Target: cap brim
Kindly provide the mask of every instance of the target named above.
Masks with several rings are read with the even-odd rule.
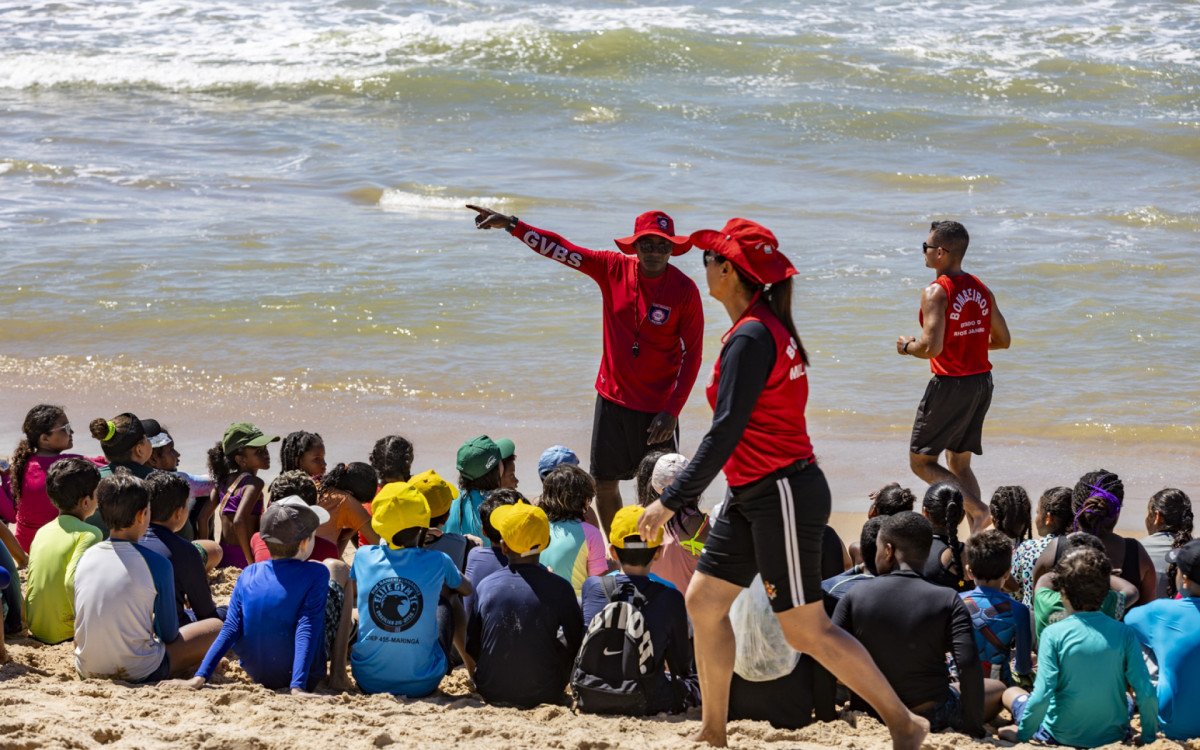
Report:
[[[500,456],[502,460],[506,460],[515,455],[515,443],[510,439],[502,438],[494,441],[500,452]]]
[[[619,249],[626,254],[636,254],[637,250],[634,244],[638,239],[647,236],[657,236],[665,239],[674,245],[671,255],[675,257],[680,256],[688,252],[693,244],[691,238],[687,237],[670,235],[658,230],[645,230],[627,237],[613,240]]]
[[[274,442],[278,442],[282,439],[278,436],[273,436],[264,435],[253,439],[245,443],[245,447],[262,447]]]
[[[173,438],[167,433],[161,433],[148,437],[151,447],[156,449],[173,443]]]

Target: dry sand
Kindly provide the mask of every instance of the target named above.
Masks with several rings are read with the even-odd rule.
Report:
[[[358,693],[298,697],[255,686],[236,664],[227,659],[209,686],[196,692],[175,683],[139,687],[105,680],[81,680],[74,671],[71,643],[48,647],[23,637],[8,641],[9,662],[0,666],[0,749],[31,750],[38,748],[172,748],[176,750],[279,750],[308,747],[354,750],[358,748],[411,747],[547,748],[589,750],[695,747],[685,737],[698,727],[698,711],[686,717],[620,718],[574,715],[568,707],[546,705],[527,711],[490,707],[471,694],[465,673],[461,669],[443,680],[440,691],[426,699],[413,701]],[[877,721],[848,713],[843,721],[814,725],[798,731],[777,730],[761,722],[736,722],[730,725],[731,748],[845,748],[849,750],[883,750],[889,746],[887,732]],[[1009,746],[994,740],[980,742],[955,734],[931,735],[924,750],[982,749]],[[231,570],[214,575],[214,590],[220,602],[228,598],[236,576]],[[1157,750],[1185,747],[1161,739],[1148,747]],[[1200,741],[1191,741],[1188,750],[1200,750]]]

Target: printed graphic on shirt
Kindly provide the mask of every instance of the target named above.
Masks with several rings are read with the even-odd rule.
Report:
[[[652,304],[647,313],[647,317],[650,323],[661,326],[668,321],[671,313],[671,308],[667,306],[659,304]]]
[[[423,609],[423,597],[420,589],[414,582],[403,578],[394,577],[381,580],[371,590],[369,600],[371,618],[381,628],[390,632],[400,632],[408,629],[418,621]]]
[[[521,238],[523,242],[533,249],[552,259],[576,268],[582,267],[582,254],[575,252],[571,252],[557,243],[542,236],[535,231],[529,230]]]
[[[949,319],[957,322],[957,329],[953,331],[953,336],[961,336],[985,333],[984,323],[989,313],[989,299],[980,290],[973,288],[967,288],[958,292],[950,308]],[[964,308],[971,303],[978,308],[978,317],[973,319],[963,319]]]

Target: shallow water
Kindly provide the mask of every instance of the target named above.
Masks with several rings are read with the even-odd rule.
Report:
[[[367,394],[374,409],[469,414],[482,407],[491,421],[519,420],[550,433],[588,424],[600,336],[599,300],[589,280],[540,258],[503,234],[475,232],[463,202],[491,204],[592,247],[609,247],[645,208],[664,208],[686,232],[744,215],[770,225],[801,272],[795,316],[813,359],[811,416],[828,433],[903,439],[926,376],[923,364],[894,354],[895,336],[915,333],[919,290],[930,279],[918,251],[931,218],[958,218],[974,236],[966,266],[991,285],[1015,335],[1013,350],[995,354],[997,390],[988,434],[1015,439],[1104,439],[1195,447],[1200,416],[1200,14],[1190,2],[888,2],[634,4],[621,2],[266,2],[154,1],[8,3],[0,7],[0,300],[7,317],[0,346],[6,369],[70,390],[91,371],[117,371],[130,394],[154,389],[167,372],[205,404],[233,404],[263,390],[354,406]],[[706,299],[708,368],[727,322],[716,304]],[[707,417],[698,389],[685,417],[698,427]],[[702,284],[698,252],[677,261]]]

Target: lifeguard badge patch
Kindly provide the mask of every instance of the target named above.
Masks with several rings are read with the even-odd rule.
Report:
[[[650,323],[660,326],[665,324],[669,319],[671,312],[671,308],[667,306],[659,304],[653,304],[648,308],[647,317]]]

